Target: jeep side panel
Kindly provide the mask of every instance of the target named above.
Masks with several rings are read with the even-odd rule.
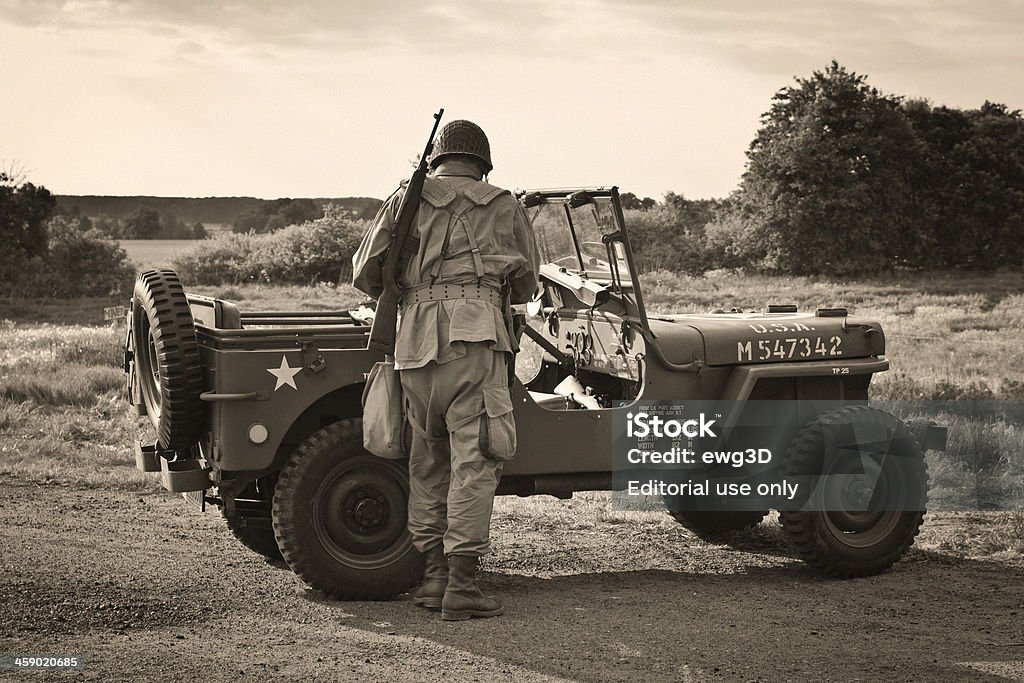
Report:
[[[295,439],[293,426],[314,404],[346,387],[361,395],[366,373],[382,355],[364,349],[369,327],[220,330],[197,326],[201,356],[208,373],[207,388],[202,398],[210,407],[210,424],[216,427],[203,444],[204,455],[216,469],[228,471],[259,471],[272,467],[287,435]],[[336,415],[337,419],[352,415]],[[317,423],[313,431],[324,425]]]

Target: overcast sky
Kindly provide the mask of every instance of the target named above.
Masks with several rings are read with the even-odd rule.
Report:
[[[986,99],[1024,109],[1021,46],[1024,35],[1024,3],[1009,1],[934,2],[923,0],[813,2],[629,0],[477,0],[465,3],[413,1],[192,2],[188,0],[0,0],[0,93],[0,163],[18,162],[32,181],[60,194],[224,196],[386,196],[411,169],[410,162],[423,147],[433,112],[443,105],[446,119],[470,118],[488,131],[495,165],[491,181],[512,188],[607,184],[659,199],[669,189],[691,198],[726,196],[744,169],[744,153],[774,92],[836,59],[881,90],[957,107],[976,108]]]

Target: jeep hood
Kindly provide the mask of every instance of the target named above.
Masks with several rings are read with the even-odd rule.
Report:
[[[684,364],[695,359],[695,355],[702,349],[705,364],[720,365],[836,360],[884,355],[886,339],[878,321],[851,316],[822,316],[810,313],[707,313],[649,316],[649,323],[660,349],[668,360]]]

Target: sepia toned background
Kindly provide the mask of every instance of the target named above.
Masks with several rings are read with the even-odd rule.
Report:
[[[483,680],[1023,680],[1024,510],[1010,504],[1024,493],[1024,425],[1013,419],[952,418],[947,455],[929,454],[933,493],[959,512],[930,513],[912,551],[891,573],[852,582],[823,581],[801,567],[773,515],[751,532],[714,542],[697,538],[660,511],[620,512],[606,493],[585,493],[570,500],[498,498],[493,525],[495,552],[485,563],[487,586],[507,596],[509,612],[493,624],[445,627],[406,603],[332,603],[306,589],[282,564],[264,561],[233,540],[217,512],[200,515],[133,466],[132,446],[152,429],[127,410],[122,372],[123,310],[138,269],[171,265],[189,289],[255,309],[346,310],[366,299],[349,285],[351,254],[380,204],[410,172],[436,111],[479,122],[490,137],[495,165],[490,181],[511,188],[619,185],[650,311],[759,310],[769,303],[844,307],[882,323],[892,368],[871,384],[876,400],[1024,401],[1024,88],[1019,77],[1024,6],[1014,2],[414,2],[205,3],[114,0],[0,2],[0,521],[1,653],[82,653],[91,679],[174,680],[211,674],[272,680],[449,680],[453,672]],[[1001,501],[999,510],[978,504],[980,490]]]

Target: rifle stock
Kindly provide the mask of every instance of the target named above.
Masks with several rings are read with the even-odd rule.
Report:
[[[398,282],[408,245],[411,229],[416,216],[436,132],[444,111],[442,107],[434,117],[433,128],[416,170],[412,174],[402,199],[396,219],[391,243],[386,256],[382,270],[383,291],[378,299],[367,348],[389,355],[394,355],[399,301],[402,295]]]

